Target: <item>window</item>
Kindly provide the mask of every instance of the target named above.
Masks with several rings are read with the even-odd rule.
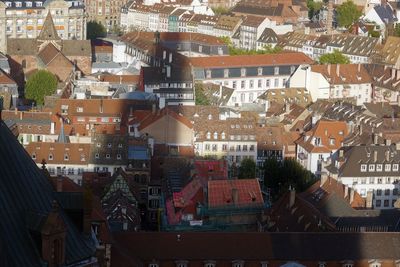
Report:
[[[236,89],[236,85],[237,87],[236,81],[233,81],[232,84],[232,88],[235,89]]]
[[[150,262],[149,267],[158,267],[160,266],[156,263],[151,263]]]
[[[211,139],[211,133],[209,132],[207,132],[206,137],[206,139]]]
[[[217,264],[213,261],[208,261],[204,263],[204,267],[215,267],[216,265]]]
[[[365,164],[361,164],[361,172],[366,172],[367,170],[367,165]]]
[[[382,171],[383,166],[381,165],[383,164],[377,164],[376,169],[376,171],[379,171],[377,172]]]
[[[398,188],[394,188],[392,193],[394,196],[398,195]]]
[[[384,207],[389,207],[389,200],[385,199],[387,200],[384,200]]]
[[[80,156],[80,160],[83,161],[85,161],[85,154],[81,154]]]
[[[343,264],[343,267],[351,267],[355,266],[351,263],[347,263]]]
[[[53,160],[53,154],[49,154],[48,159],[49,160],[51,160],[49,161]]]
[[[123,147],[122,144],[118,144],[118,148],[122,148]]]
[[[64,160],[67,161],[69,160],[69,155],[68,154],[64,154]]]
[[[385,172],[390,172],[391,170],[391,164],[385,164]]]
[[[36,154],[34,152],[32,155],[32,159],[35,160],[36,160]]]
[[[232,263],[232,267],[243,267],[244,266],[244,262],[242,261],[233,261]]]
[[[244,76],[246,76],[246,70],[247,69],[243,68],[241,70],[241,74],[242,78]]]
[[[120,160],[121,158],[121,154],[117,154],[117,159]]]
[[[390,189],[385,189],[384,193],[386,196],[390,195]]]
[[[107,146],[109,147],[107,148],[109,148],[113,147],[112,146],[111,142],[110,144],[109,142]]]
[[[270,87],[270,80],[268,78],[266,81],[266,87]]]
[[[399,164],[393,164],[392,168],[393,166],[393,171],[398,171],[399,169]]]
[[[258,81],[258,88],[261,88],[262,86],[262,81],[260,78]]]
[[[381,200],[376,200],[375,206],[377,207],[381,207]]]
[[[245,81],[241,81],[241,89],[244,89],[245,87]]]
[[[249,151],[254,151],[255,150],[255,146],[254,145],[250,145],[250,147]]]
[[[279,67],[275,67],[274,70],[274,75],[279,75]]]
[[[252,80],[250,80],[250,86],[248,87],[253,88],[254,86],[254,81]]]
[[[373,164],[369,164],[369,171],[371,172],[375,171],[375,165]]]
[[[217,151],[218,149],[218,148],[217,144],[213,144],[212,147],[212,151]]]
[[[377,181],[378,184],[382,184],[382,178],[378,178],[378,183]]]
[[[214,139],[218,139],[218,133],[216,132],[214,132],[213,137]]]
[[[330,145],[335,145],[335,139],[334,138],[330,138],[329,141]]]
[[[221,139],[223,139],[223,141],[226,137],[225,133],[223,131],[221,134]]]
[[[83,107],[77,107],[77,112],[81,112],[79,113],[83,112]]]
[[[206,73],[206,78],[211,78],[211,70],[207,70]]]
[[[236,151],[241,151],[241,145],[237,145],[236,147]]]
[[[274,87],[278,87],[279,85],[279,79],[274,79]]]
[[[382,190],[381,189],[377,189],[376,191],[376,195],[379,196],[383,195],[382,194]]]
[[[247,151],[248,150],[247,147],[248,149],[247,145],[243,145],[243,151]]]
[[[205,151],[210,151],[210,144],[205,144]]]
[[[97,159],[101,158],[99,157],[99,153],[96,153],[95,156],[96,160]]]
[[[241,102],[245,102],[245,93],[241,93],[240,97],[241,101]]]

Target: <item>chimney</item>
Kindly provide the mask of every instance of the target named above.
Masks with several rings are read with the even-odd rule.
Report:
[[[21,111],[19,112],[20,118],[21,121],[23,118],[23,111]]]
[[[1,116],[3,108],[3,97],[0,96],[0,120],[2,120],[2,116]]]
[[[373,200],[373,191],[369,191],[367,192],[366,201],[366,208],[372,209],[370,208],[372,208]]]
[[[51,126],[50,130],[50,134],[54,134],[55,132],[55,123],[53,122],[51,122],[51,123],[50,127]]]
[[[102,113],[103,113],[103,98],[100,99],[100,103],[99,112]]]
[[[354,200],[354,190],[352,187],[350,190],[350,196],[349,203],[351,204]]]
[[[220,84],[219,89],[219,99],[222,99],[222,84]]]
[[[347,184],[346,186],[345,184],[344,193],[344,198],[347,198],[349,189]]]
[[[296,192],[294,188],[290,188],[289,190],[290,194],[289,204],[289,208],[292,208],[294,205],[295,204]]]
[[[330,62],[327,66],[328,76],[332,75],[331,74],[331,66]]]
[[[373,139],[374,145],[378,145],[378,134],[374,133],[373,135]]]
[[[339,78],[340,74],[340,64],[336,64],[336,74]]]
[[[61,192],[63,191],[63,187],[62,182],[63,184],[63,179],[62,175],[58,175],[57,177],[56,184],[56,190],[57,192]]]
[[[325,184],[328,178],[328,175],[324,174],[320,176],[322,177],[321,178],[320,187],[321,187]]]
[[[385,158],[388,163],[390,160],[390,151],[388,150],[386,151],[385,152]]]
[[[377,150],[374,150],[374,162],[377,162]]]
[[[358,73],[362,72],[361,71],[361,64],[358,64]]]
[[[239,200],[239,193],[237,188],[232,188],[232,196],[233,204],[237,205]]]

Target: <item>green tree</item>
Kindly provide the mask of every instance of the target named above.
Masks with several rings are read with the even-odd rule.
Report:
[[[198,83],[199,84],[195,84],[195,105],[202,105],[206,106],[210,105],[210,101],[209,100],[204,93],[204,89],[202,84]]]
[[[338,50],[334,50],[334,52],[322,55],[319,60],[319,63],[322,64],[349,64],[350,62],[349,58],[344,55],[339,51]]]
[[[264,177],[265,181],[264,183],[266,187],[271,189],[271,194],[272,200],[277,200],[281,196],[288,190],[290,186],[295,188],[297,191],[301,192],[305,190],[314,183],[315,183],[317,179],[311,172],[307,170],[303,167],[294,159],[284,159],[281,163],[274,158],[270,158],[265,161],[264,166]]]
[[[323,5],[323,3],[321,2],[316,2],[313,0],[307,0],[308,14],[309,18],[311,19],[322,9]]]
[[[217,7],[212,8],[213,11],[216,16],[219,15],[224,15],[229,14],[229,9],[225,8],[221,6]]]
[[[256,170],[256,164],[254,160],[250,158],[246,158],[241,161],[239,169],[239,173],[238,178],[241,179],[250,179],[255,178]]]
[[[87,24],[87,39],[93,40],[97,38],[104,37],[105,37],[107,33],[105,28],[102,24],[95,21],[89,21]]]
[[[25,97],[35,101],[36,105],[44,105],[44,97],[51,95],[56,92],[57,84],[58,84],[56,76],[50,72],[44,70],[40,70],[35,73],[30,77],[26,83],[25,88]]]
[[[398,37],[400,37],[400,23],[399,23],[395,25],[394,31],[394,35]]]
[[[344,3],[338,7],[336,8],[337,16],[337,21],[339,25],[340,26],[349,29],[351,25],[355,22],[361,17],[362,13],[357,7],[354,3],[353,1],[349,0]]]

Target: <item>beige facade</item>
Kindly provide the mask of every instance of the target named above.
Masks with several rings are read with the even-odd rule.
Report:
[[[7,45],[7,38],[35,38],[39,35],[46,17],[49,12],[52,14],[53,19],[56,30],[61,39],[69,39],[86,40],[86,19],[83,5],[79,5],[74,2],[69,2],[61,0],[56,0],[49,2],[32,1],[10,2],[8,0],[0,3],[0,51],[5,52]],[[17,4],[22,6],[16,6]]]
[[[100,23],[104,25],[108,31],[112,30],[116,27],[119,26],[120,22],[121,9],[127,2],[127,0],[106,1],[104,0],[85,0],[85,5],[88,16],[88,21],[95,21]]]

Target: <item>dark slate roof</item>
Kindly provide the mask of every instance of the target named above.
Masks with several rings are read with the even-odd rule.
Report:
[[[265,28],[263,32],[257,41],[259,42],[268,43],[278,43],[278,37],[276,33],[275,33],[273,29],[269,28]]]
[[[41,253],[36,246],[28,230],[28,225],[33,223],[26,220],[30,213],[47,216],[52,208],[52,203],[54,199],[52,186],[11,132],[3,121],[0,120],[0,213],[0,246],[2,246],[0,256],[0,265],[5,267],[10,266],[42,266]],[[69,265],[89,258],[93,255],[95,250],[93,246],[76,228],[63,212],[61,212],[62,219],[66,225],[67,232],[66,243],[66,263]]]
[[[42,30],[41,31],[38,37],[39,40],[59,40],[61,39],[58,34],[56,29],[55,28],[51,13],[49,11],[48,13],[43,24]]]
[[[374,7],[374,9],[383,22],[387,24],[397,21],[397,18],[396,18],[390,5],[388,4],[384,4],[386,5],[379,5]]]
[[[129,233],[118,233],[114,235],[114,239],[124,254],[139,258],[143,261],[148,262],[154,260],[205,260],[266,260],[303,261],[312,260],[329,261],[383,259],[389,259],[396,260],[400,258],[400,233],[203,233],[180,233],[178,237],[177,233],[146,233],[133,232]]]

